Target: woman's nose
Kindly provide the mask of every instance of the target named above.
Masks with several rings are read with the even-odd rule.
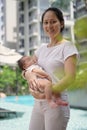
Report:
[[[52,23],[48,23],[48,27],[51,28],[52,27]]]

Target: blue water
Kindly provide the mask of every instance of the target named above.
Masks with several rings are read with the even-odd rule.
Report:
[[[34,98],[33,97],[29,95],[24,95],[26,96],[7,96],[5,99],[6,102],[9,102],[23,105],[27,105],[32,106],[34,103]]]
[[[85,111],[77,109],[70,109],[71,116],[69,117],[71,117],[69,123],[67,130],[87,130],[87,111]],[[9,96],[4,99],[6,102],[10,102],[18,104],[32,106],[34,103],[34,98],[32,96],[28,95],[24,96],[17,96],[19,97],[13,96]]]

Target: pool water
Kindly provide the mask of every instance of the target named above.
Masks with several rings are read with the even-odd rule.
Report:
[[[67,130],[87,130],[87,111],[76,109],[70,109],[70,113],[71,113],[70,119]],[[13,103],[18,104],[29,106],[33,106],[34,102],[34,98],[32,96],[28,95],[24,96],[9,96],[3,99],[4,100],[6,101],[4,102],[9,102]]]
[[[8,96],[4,99],[6,102],[10,102],[23,105],[27,105],[32,106],[34,103],[34,98],[32,96],[28,95],[23,95],[25,96]]]

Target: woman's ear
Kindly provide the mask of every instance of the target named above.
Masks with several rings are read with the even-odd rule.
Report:
[[[61,28],[65,27],[64,26],[64,22],[61,22]]]

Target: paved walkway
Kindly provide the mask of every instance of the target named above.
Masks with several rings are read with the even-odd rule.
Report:
[[[0,107],[15,111],[17,111],[18,117],[15,117],[15,115],[12,115],[8,118],[0,118],[0,130],[28,130],[29,122],[31,114],[32,108],[32,106],[27,106],[10,103],[7,103],[3,101],[0,101]],[[71,109],[71,117],[67,130],[87,130],[87,111],[75,110]]]

